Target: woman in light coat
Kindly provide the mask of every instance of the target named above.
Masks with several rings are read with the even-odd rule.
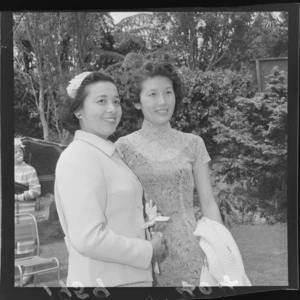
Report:
[[[58,214],[65,236],[65,240],[69,253],[67,285],[71,287],[82,286],[86,287],[101,286],[109,287],[138,286],[152,286],[152,263],[161,258],[165,250],[162,238],[156,237],[150,241],[145,238],[142,197],[143,190],[139,180],[121,159],[116,151],[114,144],[106,139],[114,133],[122,115],[118,90],[113,80],[108,76],[99,72],[84,72],[73,79],[67,89],[70,98],[66,100],[62,121],[64,128],[74,134],[74,139],[60,157],[56,167],[55,198]]]

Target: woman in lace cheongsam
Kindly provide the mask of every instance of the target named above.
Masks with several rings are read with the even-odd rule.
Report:
[[[160,264],[160,273],[157,277],[158,286],[182,286],[183,282],[198,286],[204,255],[199,246],[199,242],[193,234],[196,224],[193,207],[193,193],[196,186],[200,201],[201,209],[204,216],[222,223],[218,207],[215,201],[211,187],[208,163],[210,158],[202,138],[196,135],[182,132],[172,129],[169,122],[182,97],[182,84],[176,70],[171,64],[148,61],[133,74],[128,87],[130,99],[136,108],[142,111],[144,119],[141,129],[120,139],[115,143],[118,149],[122,154],[124,160],[141,181],[146,195],[146,201],[153,200],[162,214],[170,217],[163,229],[163,234],[167,242],[169,255]]]

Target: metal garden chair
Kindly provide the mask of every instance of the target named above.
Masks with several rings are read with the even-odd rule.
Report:
[[[37,223],[35,218],[32,214],[28,213],[24,213],[22,214],[15,214],[15,271],[18,270],[20,277],[20,287],[24,286],[23,285],[23,277],[26,276],[34,275],[34,286],[36,286],[37,280],[37,275],[43,273],[55,271],[57,272],[57,279],[59,283],[60,277],[60,267],[58,259],[55,257],[44,258],[40,256],[40,247],[38,230]],[[26,267],[28,272],[25,273]]]

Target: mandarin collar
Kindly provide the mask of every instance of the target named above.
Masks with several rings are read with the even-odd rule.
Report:
[[[77,130],[75,133],[73,141],[74,140],[80,140],[85,142],[94,146],[109,156],[112,156],[116,148],[114,144],[111,141],[101,138],[94,134],[81,130]]]
[[[148,121],[144,119],[140,132],[145,136],[149,138],[154,138],[154,139],[168,136],[172,132],[172,128],[171,127],[170,122],[168,122],[162,125],[155,125]]]

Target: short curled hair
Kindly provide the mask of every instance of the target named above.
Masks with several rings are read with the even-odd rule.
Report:
[[[126,94],[124,98],[134,103],[132,104],[140,103],[140,96],[142,89],[142,83],[146,80],[158,76],[162,76],[168,78],[172,83],[176,101],[175,106],[174,112],[175,114],[181,104],[184,93],[184,87],[181,79],[178,73],[175,68],[171,63],[167,62],[156,61],[146,60],[143,65],[139,68],[133,71],[128,81]]]
[[[110,82],[116,85],[113,79],[108,75],[102,72],[93,72],[86,76],[82,82],[76,93],[75,99],[68,96],[67,97],[64,102],[61,115],[61,119],[62,127],[68,131],[73,135],[76,130],[80,129],[79,119],[73,114],[80,109],[83,105],[85,99],[87,95],[86,86],[99,82]]]

